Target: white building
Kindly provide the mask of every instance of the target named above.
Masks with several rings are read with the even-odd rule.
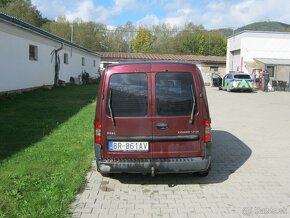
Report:
[[[27,89],[44,86],[50,86],[54,84],[56,70],[54,65],[57,63],[59,67],[58,73],[59,79],[69,83],[71,77],[77,78],[84,71],[90,74],[90,77],[96,77],[100,63],[100,55],[61,38],[16,18],[0,13],[0,93],[10,91]],[[55,52],[57,49],[58,58],[55,58]]]
[[[290,70],[290,33],[286,32],[266,32],[244,31],[228,38],[227,45],[227,57],[226,68],[227,72],[232,71],[242,71],[246,73],[252,74],[257,71],[261,71],[266,70],[270,73],[270,77],[271,81],[283,81],[289,84]]]

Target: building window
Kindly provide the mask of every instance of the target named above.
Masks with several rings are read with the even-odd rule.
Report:
[[[64,53],[64,64],[68,64],[68,53]]]
[[[275,71],[273,70],[275,70],[274,66],[267,66],[267,68],[266,68],[269,74],[269,77],[274,77],[275,75]]]
[[[38,59],[38,47],[33,45],[29,45],[29,60],[32,60],[37,61]]]
[[[93,66],[96,67],[96,60],[93,60]]]
[[[218,72],[218,67],[216,66],[210,66],[210,72],[213,73]]]
[[[86,58],[82,57],[82,66],[85,66],[85,59]]]

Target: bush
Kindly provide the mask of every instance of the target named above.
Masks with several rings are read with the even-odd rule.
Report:
[[[83,85],[84,84],[89,84],[90,78],[89,72],[88,74],[86,71],[83,71],[81,75]]]

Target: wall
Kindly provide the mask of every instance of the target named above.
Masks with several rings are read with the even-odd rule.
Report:
[[[290,67],[288,66],[277,66],[275,70],[276,71],[274,76],[274,80],[276,80],[289,81],[289,77]]]
[[[95,56],[96,55],[89,54],[76,49],[69,46],[64,46],[63,50],[61,50],[59,54],[60,56],[60,61],[61,63],[59,77],[60,79],[68,82],[71,76],[72,77],[77,77],[84,71],[88,72],[91,75],[89,76],[95,78],[97,77],[97,73],[100,66],[100,58]],[[64,64],[64,53],[68,53],[68,64]],[[85,64],[86,65],[82,66],[82,57],[86,58],[85,59]],[[95,60],[95,67],[93,64]]]
[[[198,64],[197,65],[201,72],[203,77],[204,83],[208,84],[211,83],[211,73],[210,68],[211,66],[204,65]],[[226,74],[226,67],[223,65],[211,65],[214,66],[218,66],[218,71],[217,73],[222,76]]]
[[[53,70],[53,66],[50,62],[50,55],[47,56],[46,53],[50,53],[50,46],[46,45],[42,45],[41,41],[36,39],[35,35],[29,34],[25,31],[15,28],[12,26],[2,22],[0,22],[0,59],[1,73],[0,92],[20,89],[24,89],[34,87],[45,85],[49,85],[53,84],[54,77]],[[29,44],[33,45],[38,46],[38,61],[33,61],[29,60]],[[22,34],[22,37],[17,36]]]
[[[60,43],[42,36],[36,33],[24,29],[20,26],[16,26],[0,20],[0,67],[1,65],[0,74],[1,78],[0,83],[0,92],[3,92],[22,89],[26,89],[43,86],[53,85],[54,81],[54,60],[52,60],[51,52],[55,49],[59,48],[61,44]],[[80,74],[83,70],[87,71],[90,75],[95,77],[99,67],[100,59],[98,56],[85,52],[76,48],[72,49],[66,45],[64,45],[64,49],[59,52],[61,65],[59,74],[59,78],[68,82],[71,76],[75,77]],[[38,47],[38,56],[37,60],[29,60],[29,45],[33,45]],[[69,53],[69,64],[63,64],[63,56],[64,52]],[[85,66],[81,66],[81,58],[85,56],[86,62]],[[93,66],[93,60],[96,60],[96,67]]]
[[[253,58],[267,58],[286,59],[290,59],[290,38],[288,39],[282,39],[276,38],[278,39],[268,38],[258,38],[254,37],[256,38],[243,38],[242,41],[242,55],[244,59],[244,61],[254,61]]]

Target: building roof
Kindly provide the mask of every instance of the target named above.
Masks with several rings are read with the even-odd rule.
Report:
[[[282,59],[266,58],[254,58],[255,61],[262,63],[266,65],[275,65],[290,66],[290,60],[288,59]]]
[[[161,60],[180,61],[201,62],[207,62],[225,64],[226,62],[226,57],[222,56],[209,56],[189,55],[184,55],[164,54],[158,54],[140,53],[136,53],[116,52],[99,52],[99,55],[100,53],[102,59],[106,59],[106,60],[110,59],[121,60]]]
[[[228,39],[231,38],[241,35],[244,35],[248,37],[257,37],[257,34],[260,38],[262,36],[266,37],[270,37],[277,38],[277,36],[279,36],[283,38],[289,38],[290,36],[290,32],[285,32],[269,31],[259,31],[249,30],[245,30],[240,32],[239,32],[229,36]]]
[[[78,45],[62,38],[47,31],[37,27],[33,25],[15,17],[11,16],[5,14],[0,12],[0,21],[2,20],[13,25],[31,32],[33,32],[47,38],[49,38],[53,40],[76,48],[92,54],[98,56],[100,56],[101,55],[97,53],[85,48]]]

